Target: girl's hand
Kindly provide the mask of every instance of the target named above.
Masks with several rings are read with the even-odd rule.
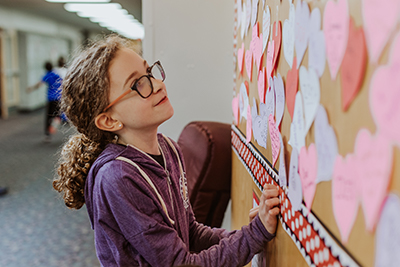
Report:
[[[276,232],[277,220],[277,215],[279,214],[280,210],[279,206],[280,202],[278,196],[279,192],[276,186],[272,185],[266,184],[262,193],[260,200],[259,210],[258,214],[264,226],[269,233],[273,234]]]
[[[254,207],[250,210],[249,215],[249,220],[252,221],[256,216],[259,210],[259,206],[255,206],[257,207]]]

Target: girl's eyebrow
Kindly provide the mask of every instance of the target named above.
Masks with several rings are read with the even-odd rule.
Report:
[[[127,83],[132,79],[132,77],[136,76],[138,72],[136,71],[138,70],[136,70],[132,72],[127,78],[123,86],[123,88],[125,88]],[[146,60],[143,61],[145,67],[148,65]]]

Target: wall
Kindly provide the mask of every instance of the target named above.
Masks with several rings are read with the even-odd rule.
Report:
[[[150,62],[157,60],[161,61],[166,72],[166,78],[165,82],[170,99],[175,111],[174,117],[160,127],[160,131],[176,140],[184,126],[188,123],[195,120],[210,120],[231,123],[232,119],[231,104],[233,86],[233,34],[234,2],[230,0],[209,1],[197,0],[190,1],[182,0],[157,1],[151,0],[142,1],[142,15],[145,28],[145,37],[143,41],[143,57]]]

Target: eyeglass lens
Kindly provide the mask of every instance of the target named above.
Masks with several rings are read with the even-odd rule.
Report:
[[[149,76],[144,76],[136,82],[136,88],[140,95],[145,98],[149,97],[152,94],[153,90],[152,82]],[[151,76],[152,76],[156,79],[164,81],[165,77],[165,75],[161,66],[157,64],[155,64],[151,69]]]

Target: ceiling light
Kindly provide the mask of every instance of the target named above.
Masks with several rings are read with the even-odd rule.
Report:
[[[111,1],[112,0],[46,0],[47,2],[58,3],[107,3]]]

